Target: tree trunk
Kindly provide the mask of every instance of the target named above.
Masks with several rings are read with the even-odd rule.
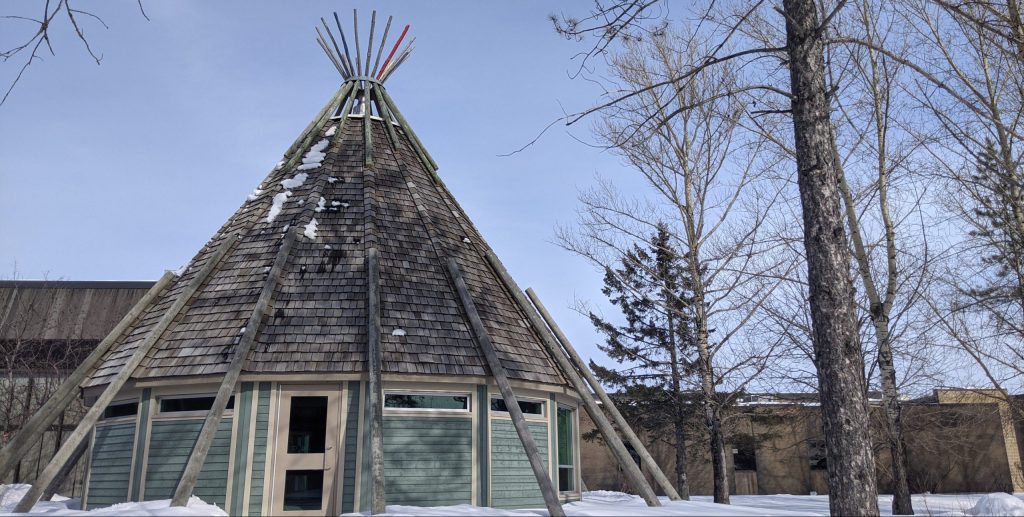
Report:
[[[676,463],[675,467],[676,477],[676,490],[682,500],[689,500],[689,490],[687,476],[687,458],[685,425],[686,427],[686,417],[681,385],[681,374],[679,368],[678,348],[676,343],[674,318],[670,310],[668,316],[669,341],[671,345],[670,356],[671,383],[673,402],[675,409],[675,417],[674,428],[676,447]],[[670,300],[666,296],[666,301]]]
[[[852,283],[849,276],[850,257],[840,204],[839,182],[842,172],[832,150],[835,139],[830,120],[830,107],[826,92],[822,34],[819,30],[820,19],[814,0],[783,0],[783,9],[786,20],[787,49],[791,79],[792,110],[799,188],[801,197],[815,357],[827,454],[830,512],[834,515],[878,515],[877,487],[869,424],[862,352],[858,339]]]
[[[728,504],[730,503],[725,443],[721,425],[721,418],[717,411],[713,411],[712,417],[709,423],[710,433],[713,476],[713,491],[715,503]]]
[[[897,515],[914,515],[907,477],[907,461],[903,438],[902,411],[897,391],[895,371],[891,347],[889,341],[888,322],[880,319],[875,321],[875,330],[879,348],[878,359],[883,395],[883,403],[886,426],[886,436],[892,459],[893,491],[892,514]]]

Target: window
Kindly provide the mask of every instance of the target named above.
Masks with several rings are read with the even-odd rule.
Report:
[[[324,470],[287,470],[285,474],[283,509],[287,511],[318,510],[322,509]]]
[[[826,449],[824,439],[809,439],[808,441],[809,461],[811,470],[826,470],[827,466]]]
[[[737,435],[734,439],[733,457],[734,471],[757,471],[756,454],[756,445],[754,441],[754,437],[749,435]]]
[[[108,405],[104,410],[101,419],[108,419],[124,417],[137,415],[138,411],[138,401],[128,401],[126,402],[118,402]]]
[[[161,398],[159,412],[164,413],[189,412],[202,411],[209,411],[213,404],[215,396],[187,396],[183,397],[175,397]],[[229,398],[226,408],[228,410],[232,410],[234,405],[234,396]]]
[[[557,451],[559,492],[566,492],[575,490],[574,462],[573,417],[573,409],[557,408]]]
[[[404,410],[438,410],[469,411],[469,396],[464,394],[415,394],[389,393],[385,395],[384,407],[389,409]]]
[[[539,401],[533,401],[518,399],[517,401],[521,411],[525,415],[531,415],[544,416],[544,403]],[[493,398],[491,401],[491,411],[508,413],[507,406],[503,398]]]
[[[324,453],[325,449],[328,414],[328,397],[324,396],[291,396],[289,428],[287,447],[287,454],[307,454]]]

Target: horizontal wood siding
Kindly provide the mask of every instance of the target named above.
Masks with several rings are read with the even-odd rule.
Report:
[[[492,424],[491,449],[491,495],[493,508],[513,508],[544,507],[544,501],[535,476],[518,435],[510,420],[504,419],[493,419]],[[530,422],[528,425],[546,467],[548,463],[548,428],[545,422]]]
[[[467,418],[403,417],[384,417],[384,455],[387,504],[396,505],[439,506],[472,503],[472,420]]]
[[[103,507],[128,501],[129,497],[129,487],[136,422],[113,425],[96,426],[96,434],[91,457],[87,504],[90,509]]]
[[[349,513],[354,512],[355,483],[357,472],[356,456],[359,445],[359,435],[358,422],[359,418],[360,386],[359,381],[350,381],[348,385],[348,405],[345,424],[344,447],[344,456],[342,498],[342,504],[341,513]]]
[[[267,451],[270,410],[271,382],[261,382],[259,385],[254,442],[254,448],[252,464],[249,504],[249,516],[260,516],[262,511],[263,491]]]
[[[200,419],[190,420],[153,421],[149,444],[149,456],[146,471],[144,500],[171,499],[183,472],[203,424],[204,420]],[[232,423],[232,418],[223,418],[220,424],[193,492],[196,496],[209,503],[224,507],[226,496]]]

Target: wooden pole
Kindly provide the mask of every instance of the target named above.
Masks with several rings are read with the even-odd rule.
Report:
[[[371,74],[376,75],[378,71],[378,67],[380,63],[380,59],[385,46],[388,34],[393,18],[392,16],[389,16],[384,29],[383,34],[377,53],[374,65],[369,75]]]
[[[334,12],[333,14],[337,27],[339,31],[339,36],[341,37],[344,50],[344,56],[349,69],[353,71],[353,75],[357,75],[353,61],[352,61],[346,39],[342,28],[340,22],[337,12]]]
[[[29,445],[41,436],[45,429],[52,424],[78,395],[79,385],[90,375],[112,346],[121,336],[130,324],[134,322],[144,311],[171,282],[176,277],[170,272],[166,272],[133,307],[98,345],[68,377],[37,411],[20,429],[0,452],[0,479],[6,476],[12,467],[18,464],[29,449]]]
[[[386,496],[383,445],[382,364],[381,337],[381,313],[379,289],[379,255],[376,247],[371,247],[367,250],[368,296],[368,371],[369,375],[368,398],[371,416],[369,426],[370,434],[371,456],[372,501],[371,514],[385,513],[386,508]]]
[[[373,166],[373,151],[372,124],[371,115],[372,113],[370,91],[373,86],[371,82],[365,81],[363,93],[363,119],[364,139],[364,160],[367,167]]]
[[[195,443],[187,464],[177,485],[171,505],[185,507],[197,481],[229,400],[233,394],[239,377],[244,366],[247,362],[258,332],[280,279],[281,272],[287,262],[292,247],[300,228],[294,227],[285,234],[270,271],[265,280],[258,299],[249,318],[238,343],[235,347],[234,355]]]
[[[639,438],[631,428],[596,378],[574,349],[567,337],[541,302],[531,287],[525,291],[535,307],[563,347],[567,355],[590,385],[612,417],[616,425],[636,451],[645,467],[651,472],[655,480],[672,500],[680,500],[681,498],[675,488],[650,454]],[[676,446],[685,446],[684,443]]]
[[[656,495],[620,438],[592,397],[590,391],[579,376],[570,361],[561,350],[558,344],[547,330],[545,325],[503,265],[492,251],[488,250],[485,255],[488,261],[524,311],[546,347],[579,395],[584,407],[613,452],[631,485],[637,487],[648,506],[662,506]]]
[[[43,493],[41,500],[51,500],[53,496],[60,488],[67,477],[76,466],[88,448],[89,441],[84,439],[74,452]]]
[[[293,143],[284,154],[284,159],[291,163],[294,162],[300,148],[306,148],[309,144],[310,136],[323,125],[324,121],[328,119],[331,115],[332,108],[343,101],[348,92],[353,86],[353,82],[346,82],[327,103]]]
[[[416,135],[389,95],[386,89],[382,88],[379,90],[388,105],[388,109],[393,113],[412,142],[427,161],[427,165],[435,172],[438,168],[437,162],[435,162]]]
[[[453,257],[447,259],[447,268],[469,319],[478,343],[483,352],[492,375],[501,393],[513,424],[521,441],[537,481],[550,516],[555,517],[563,517],[565,514],[560,504],[555,486],[542,461],[539,450],[512,390],[506,374],[472,299],[457,263]]]
[[[42,493],[72,456],[75,450],[89,434],[107,406],[115,398],[153,346],[181,311],[187,306],[191,299],[227,252],[239,238],[237,233],[224,238],[222,242],[171,306],[167,310],[143,341],[138,344],[135,351],[119,372],[110,382],[55,456],[51,460],[32,486],[15,508],[15,513],[27,513],[39,499]]]
[[[365,69],[362,75],[369,76],[370,72],[370,64],[372,53],[372,47],[374,36],[376,17],[376,10],[372,10],[370,30],[367,45],[367,50],[365,64]]]

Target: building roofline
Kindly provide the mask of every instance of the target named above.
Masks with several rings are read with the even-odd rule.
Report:
[[[59,288],[74,289],[150,289],[155,283],[155,281],[82,281],[57,280],[0,280],[0,288],[17,288],[40,289],[50,288],[51,289]]]

